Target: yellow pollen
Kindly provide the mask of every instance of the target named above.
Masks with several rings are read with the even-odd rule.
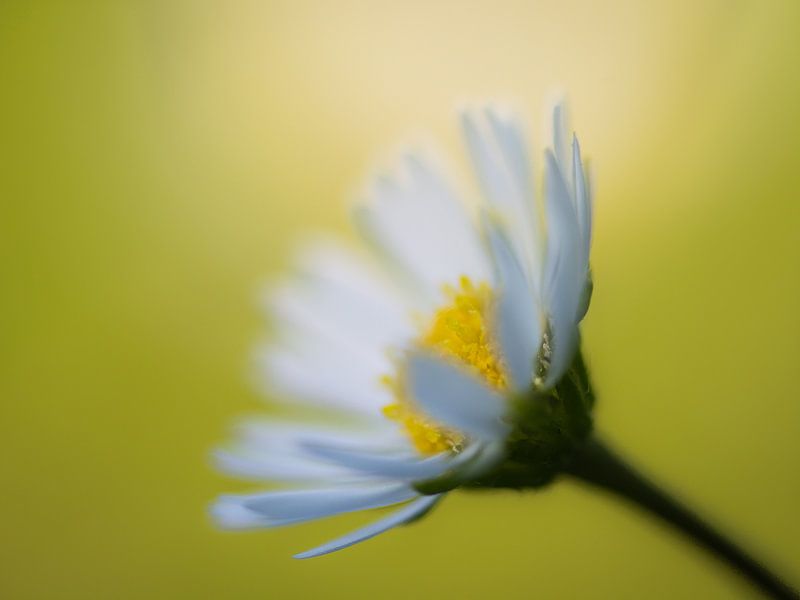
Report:
[[[454,359],[472,369],[491,386],[502,391],[507,386],[505,370],[500,360],[488,325],[489,313],[493,299],[491,290],[487,284],[474,285],[467,276],[461,276],[458,289],[449,286],[445,286],[445,293],[450,299],[450,303],[436,311],[430,323],[418,341],[420,346],[430,349],[447,358]],[[419,451],[424,454],[433,454],[448,450],[459,452],[465,439],[462,434],[442,427],[428,419],[418,411],[405,388],[402,376],[393,377],[387,375],[382,378],[382,383],[390,389],[396,400],[383,408],[384,415],[400,424]]]

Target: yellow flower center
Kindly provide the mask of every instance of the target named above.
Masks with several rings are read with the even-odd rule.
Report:
[[[454,359],[477,372],[489,385],[499,390],[507,389],[506,375],[489,328],[489,313],[493,300],[492,291],[487,284],[474,285],[468,277],[462,276],[458,288],[446,286],[444,291],[451,301],[435,312],[432,319],[418,341],[419,345],[434,351],[447,358]],[[384,415],[400,424],[417,449],[424,454],[433,454],[449,450],[459,452],[465,439],[461,433],[443,427],[424,416],[418,409],[405,388],[402,376],[387,376],[381,380],[393,393],[394,401],[383,408]]]

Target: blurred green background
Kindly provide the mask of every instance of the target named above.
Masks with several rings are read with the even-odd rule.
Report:
[[[285,266],[297,237],[309,229],[347,230],[346,202],[377,155],[419,130],[429,131],[464,165],[453,109],[459,100],[510,99],[539,128],[546,94],[555,87],[568,93],[575,124],[596,174],[595,295],[584,334],[599,398],[597,425],[621,448],[800,584],[800,391],[798,385],[800,278],[800,2],[789,1],[621,2],[113,2],[2,2],[0,6],[0,350],[0,513],[0,596],[7,598],[750,598],[751,590],[681,538],[612,500],[564,482],[540,493],[454,494],[428,519],[338,554],[303,563],[289,557],[370,518],[361,514],[273,532],[221,533],[210,526],[205,509],[215,494],[251,488],[212,471],[208,449],[226,438],[231,420],[264,407],[246,379],[249,353],[264,329],[255,298],[261,284]]]

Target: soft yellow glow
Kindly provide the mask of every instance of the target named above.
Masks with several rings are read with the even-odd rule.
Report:
[[[488,311],[492,302],[492,291],[487,284],[474,285],[467,276],[461,276],[458,289],[449,286],[445,286],[445,293],[450,299],[450,303],[436,311],[428,328],[419,341],[422,346],[454,359],[475,370],[491,386],[501,390],[506,388],[506,376],[488,325]],[[424,454],[432,454],[448,450],[458,451],[464,439],[460,433],[445,429],[420,414],[415,408],[402,382],[403,378],[386,376],[383,381],[393,392],[396,400],[384,408],[383,412],[387,417],[400,423],[418,450]]]

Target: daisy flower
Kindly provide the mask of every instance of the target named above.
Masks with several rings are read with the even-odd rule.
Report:
[[[587,309],[591,290],[589,263],[592,213],[590,188],[576,137],[568,140],[561,106],[553,111],[553,139],[538,169],[520,123],[512,116],[494,109],[462,114],[463,133],[480,192],[468,204],[430,162],[416,155],[406,156],[395,172],[375,179],[353,216],[366,245],[361,251],[333,242],[316,243],[301,253],[296,274],[269,292],[268,309],[278,331],[259,355],[259,372],[271,395],[312,406],[325,418],[244,422],[236,442],[215,455],[221,469],[241,477],[280,483],[282,489],[220,497],[211,511],[221,525],[234,528],[278,527],[361,510],[394,507],[394,511],[363,528],[296,556],[304,559],[339,550],[419,518],[456,487],[527,487],[545,484],[559,472],[571,451],[590,434],[592,395],[579,350],[579,324]],[[534,171],[544,171],[541,187]]]

